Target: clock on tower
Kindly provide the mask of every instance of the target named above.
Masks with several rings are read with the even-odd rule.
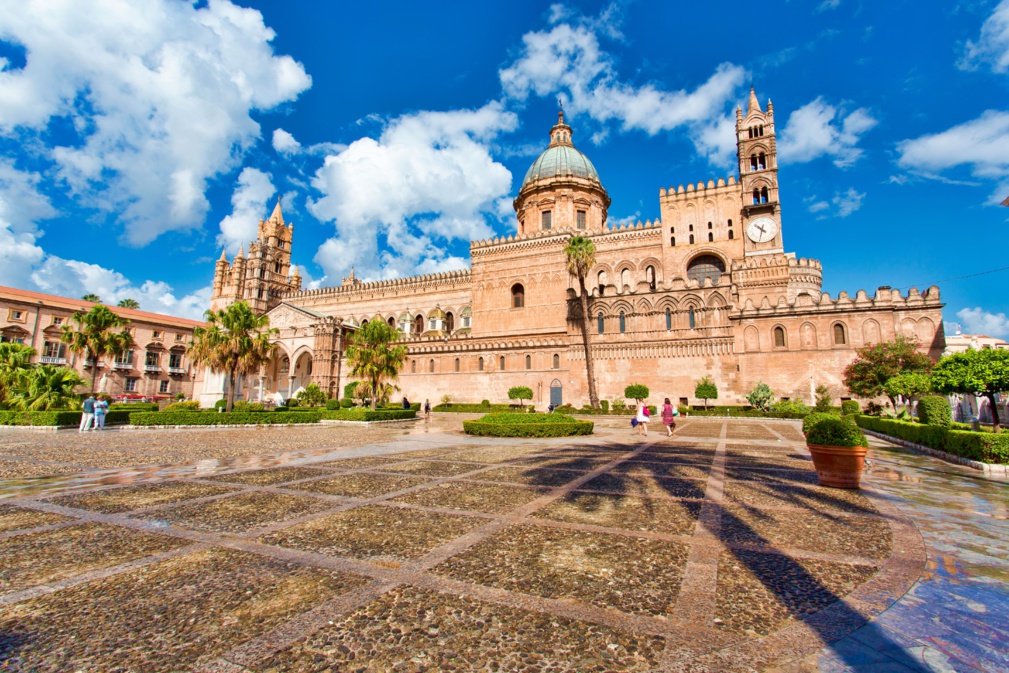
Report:
[[[780,252],[784,249],[780,231],[780,207],[779,203],[773,106],[768,100],[767,111],[763,111],[752,87],[746,117],[738,107],[736,116],[737,150],[742,196],[742,221],[745,234],[744,252],[747,256]]]

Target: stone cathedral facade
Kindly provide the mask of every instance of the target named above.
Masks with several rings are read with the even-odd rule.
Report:
[[[245,398],[288,397],[313,380],[336,397],[348,379],[343,353],[348,335],[365,321],[382,320],[400,327],[410,355],[397,384],[410,399],[505,402],[509,386],[531,387],[540,408],[552,401],[579,405],[589,402],[577,283],[567,272],[563,250],[571,235],[589,236],[597,248],[597,265],[590,273],[590,339],[600,399],[618,399],[630,382],[647,384],[655,397],[695,403],[692,392],[700,377],[710,375],[721,391],[719,404],[738,403],[761,380],[779,396],[811,402],[813,387],[826,384],[836,398],[843,396],[842,373],[858,347],[903,334],[917,337],[935,358],[943,351],[942,307],[937,286],[905,294],[887,287],[832,297],[821,291],[823,269],[818,261],[786,252],[783,235],[786,228],[779,191],[774,110],[770,100],[763,110],[752,90],[746,112],[736,109],[738,176],[659,190],[659,218],[642,224],[610,226],[607,221],[610,199],[592,162],[574,146],[573,131],[560,112],[546,149],[529,168],[515,200],[516,232],[510,236],[471,242],[471,270],[364,283],[351,274],[340,286],[305,291],[290,259],[294,225],[285,224],[279,205],[268,220],[260,223],[258,239],[230,263],[222,255],[214,275],[213,309],[241,299],[267,314],[278,329],[278,356],[260,376],[242,385]]]

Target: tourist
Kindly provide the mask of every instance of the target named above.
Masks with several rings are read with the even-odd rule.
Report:
[[[404,396],[402,400],[402,408],[405,410],[409,410],[410,406],[410,404],[406,396]]]
[[[672,438],[675,427],[675,417],[679,413],[673,406],[670,401],[670,398],[666,397],[664,401],[661,414],[662,421],[667,430],[667,436]]]
[[[645,400],[640,400],[637,409],[637,417],[636,415],[638,435],[647,436],[647,425],[649,421],[649,411]]]
[[[89,393],[88,397],[83,401],[82,408],[82,414],[79,429],[80,433],[91,430],[91,425],[94,419],[94,412],[95,398],[93,394]]]
[[[429,399],[425,400],[424,408],[425,420],[430,420],[431,408]]]
[[[105,420],[109,405],[105,399],[104,395],[99,395],[94,404],[94,430],[103,430],[105,426]]]

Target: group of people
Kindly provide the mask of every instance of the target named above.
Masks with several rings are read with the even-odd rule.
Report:
[[[109,397],[101,393],[97,397],[93,394],[89,394],[82,404],[82,414],[79,429],[80,434],[86,431],[102,430],[105,426],[105,420],[106,414],[109,408]]]
[[[632,427],[637,428],[637,434],[641,436],[646,436],[648,432],[648,424],[650,420],[650,411],[645,400],[639,400],[636,409],[635,415],[632,419]],[[666,397],[663,405],[660,411],[660,418],[667,432],[667,437],[672,437],[676,425],[675,421],[675,417],[679,415],[678,411],[671,403],[670,398]]]

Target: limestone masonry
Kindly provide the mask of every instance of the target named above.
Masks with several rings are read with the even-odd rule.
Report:
[[[592,162],[574,147],[572,130],[560,112],[547,148],[528,170],[514,204],[517,216],[515,235],[471,242],[471,270],[367,283],[349,275],[340,286],[306,291],[290,261],[293,226],[285,223],[279,205],[259,229],[259,238],[229,264],[223,254],[214,271],[213,309],[242,299],[269,315],[281,354],[260,379],[243,382],[246,398],[288,397],[312,380],[337,397],[348,379],[342,354],[348,334],[368,320],[383,320],[402,329],[410,356],[397,384],[411,400],[505,401],[509,386],[531,386],[541,407],[552,401],[582,405],[588,400],[576,281],[567,273],[563,250],[571,235],[590,236],[597,249],[597,265],[590,273],[591,342],[600,398],[614,400],[630,382],[648,385],[654,397],[692,402],[695,383],[707,373],[720,388],[720,403],[740,403],[759,380],[769,384],[778,396],[811,402],[813,387],[826,383],[836,399],[846,394],[840,380],[857,347],[903,334],[917,337],[934,358],[943,352],[942,305],[937,287],[900,293],[887,287],[832,297],[822,292],[821,263],[785,251],[777,169],[774,111],[770,100],[763,111],[752,90],[746,114],[737,109],[736,124],[739,176],[659,190],[660,220],[613,228],[606,223],[610,199]]]

